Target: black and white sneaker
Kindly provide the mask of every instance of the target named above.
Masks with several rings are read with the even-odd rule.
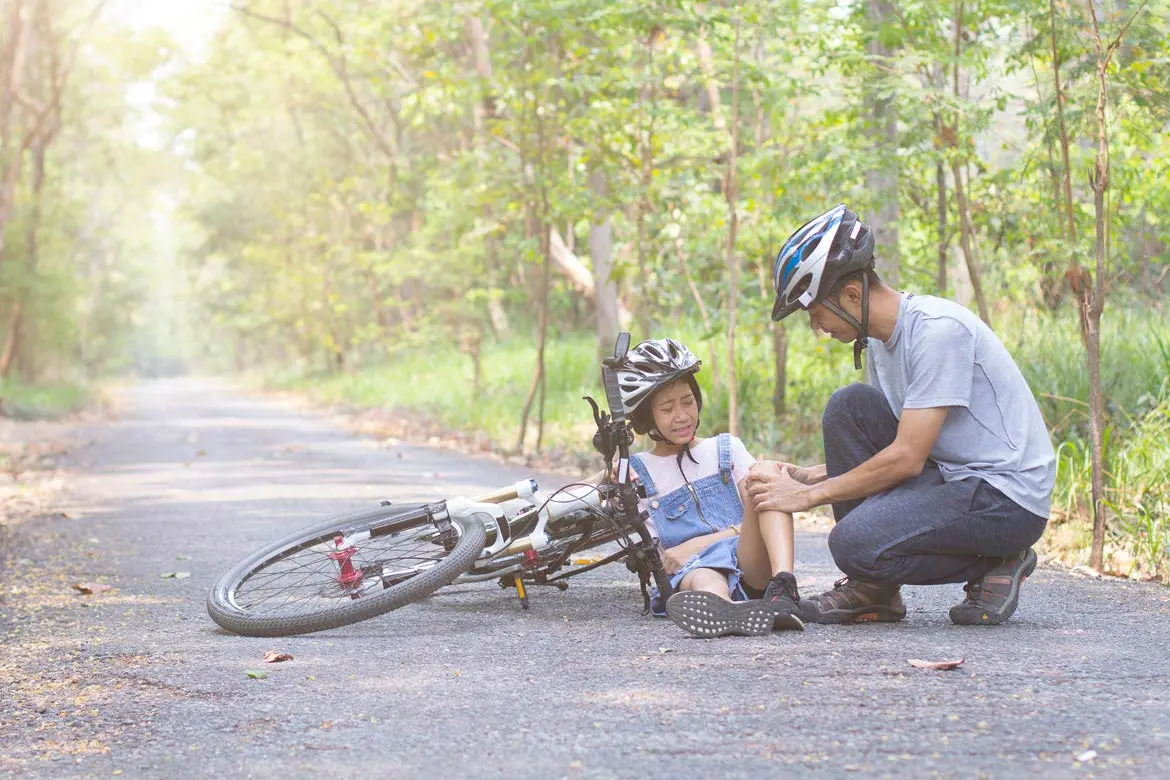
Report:
[[[777,615],[763,600],[730,602],[712,593],[704,591],[682,591],[671,596],[666,605],[667,616],[679,627],[697,637],[710,638],[728,635],[761,636],[771,634]]]

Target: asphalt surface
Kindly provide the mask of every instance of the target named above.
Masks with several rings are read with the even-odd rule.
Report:
[[[250,639],[227,634],[208,619],[204,605],[209,586],[228,564],[270,538],[382,499],[435,498],[495,487],[529,475],[529,471],[426,447],[380,444],[285,402],[246,396],[214,383],[177,379],[140,385],[123,393],[120,419],[72,431],[79,444],[68,467],[70,491],[59,511],[7,534],[0,644],[0,777],[351,777],[398,778],[1140,777],[1170,777],[1170,590],[1153,585],[1088,579],[1042,568],[1027,582],[1016,618],[999,628],[952,626],[946,609],[962,597],[959,586],[906,589],[909,616],[901,624],[823,627],[759,638],[690,639],[667,621],[645,618],[635,579],[620,565],[584,575],[566,592],[534,588],[532,610],[522,613],[514,596],[490,583],[444,591],[424,602],[354,626],[294,639]],[[796,562],[806,591],[829,586],[836,575],[821,534],[799,534]],[[966,659],[953,671],[916,670],[906,660]],[[110,584],[114,590],[89,596],[69,592],[70,583]],[[269,648],[294,655],[294,661],[266,666],[260,659]],[[558,484],[557,476],[537,475],[546,487]],[[251,680],[246,671],[262,668],[268,677]]]

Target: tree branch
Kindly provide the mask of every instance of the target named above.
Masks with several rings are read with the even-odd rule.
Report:
[[[1130,26],[1139,14],[1140,15],[1148,3],[1148,0],[1143,0],[1137,9],[1124,24],[1113,41],[1109,44],[1104,62],[1107,66],[1112,56],[1119,47],[1124,36]]]
[[[321,54],[345,89],[350,104],[360,117],[367,133],[379,150],[391,161],[396,161],[398,157],[396,143],[380,130],[366,107],[357,96],[348,73],[348,61],[343,53],[336,57],[314,36],[292,22],[256,12],[245,6],[235,4],[231,4],[232,10],[251,18],[273,24],[290,31],[307,41]],[[319,11],[319,15],[333,28],[338,45],[344,47],[344,38],[339,26],[323,13]]]

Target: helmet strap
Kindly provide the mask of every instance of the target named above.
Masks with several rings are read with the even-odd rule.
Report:
[[[821,302],[828,309],[847,322],[857,330],[858,336],[854,343],[854,361],[856,370],[862,370],[861,353],[868,345],[869,297],[869,288],[868,275],[863,275],[862,280],[862,291],[861,322],[858,321],[837,304],[827,298]]]

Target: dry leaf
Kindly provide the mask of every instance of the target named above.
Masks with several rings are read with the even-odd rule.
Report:
[[[286,653],[278,653],[273,650],[268,650],[263,659],[267,663],[275,663],[289,661],[293,660],[293,655]]]
[[[96,583],[75,583],[71,586],[74,590],[83,595],[90,595],[103,593],[112,590],[112,586]]]
[[[929,661],[917,659],[908,659],[908,663],[917,668],[939,670],[952,670],[963,664],[965,659],[936,661]]]

